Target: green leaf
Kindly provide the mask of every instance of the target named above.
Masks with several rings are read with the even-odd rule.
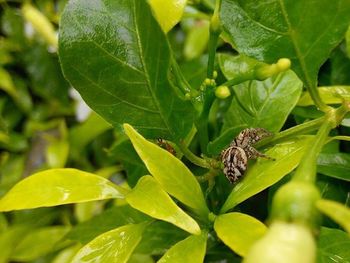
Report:
[[[239,77],[241,78],[254,79],[255,79],[255,68],[260,65],[266,65],[266,64],[257,60],[244,55],[238,55],[234,56],[226,54],[218,54],[218,60],[220,68],[226,79],[229,80]]]
[[[180,262],[189,263],[189,262],[194,263],[201,263],[203,262],[206,250],[207,233],[204,230],[201,235],[191,236],[182,241],[179,242],[169,249],[157,263],[176,263]]]
[[[185,40],[184,49],[183,54],[184,52],[184,55],[187,60],[191,60],[200,57],[203,53],[207,47],[209,39],[209,22],[206,20],[198,20],[200,21],[196,21],[194,26],[190,28],[190,29]]]
[[[142,238],[142,234],[144,230],[148,223],[142,223],[140,224],[136,224],[123,226],[105,233],[99,236],[83,247],[79,251],[71,263],[94,262],[115,262],[122,263],[127,262],[133,251]]]
[[[31,261],[45,255],[50,252],[54,250],[55,246],[65,235],[69,231],[69,227],[63,226],[55,226],[53,227],[48,227],[37,229],[32,231],[23,238],[23,236],[21,240],[12,253],[11,259],[15,261]]]
[[[58,253],[55,257],[51,262],[54,263],[71,263],[72,261],[72,260],[77,253],[81,247],[80,243],[72,246],[66,248]]]
[[[350,86],[331,86],[329,87],[318,87],[318,91],[323,101],[327,104],[341,104],[344,98],[345,99],[349,99],[350,97]],[[308,92],[304,92],[300,98],[297,105],[300,106],[307,106],[314,105],[314,103],[309,93]]]
[[[349,251],[350,243],[350,237],[347,233],[340,230],[322,227],[318,238],[317,251],[317,263],[335,262],[344,263],[349,262],[350,256],[350,249]]]
[[[124,198],[123,193],[120,192],[121,188],[106,179],[93,174],[74,169],[51,169],[30,176],[16,184],[0,201],[0,211],[6,211],[59,205],[114,198]]]
[[[245,214],[235,212],[221,215],[215,219],[214,228],[219,238],[228,246],[235,252],[242,257],[246,256],[253,243],[259,239],[263,236],[267,229],[265,225],[255,218]]]
[[[302,83],[292,71],[288,70],[275,76],[262,81],[253,80],[242,83],[233,87],[235,95],[229,108],[225,115],[221,135],[213,141],[209,143],[208,148],[209,153],[216,155],[220,153],[224,147],[225,147],[238,135],[240,131],[248,127],[262,127],[272,132],[276,132],[280,130],[284,124],[288,116],[298,101],[302,88]],[[229,77],[237,70],[245,74],[249,75],[250,67],[258,62],[251,59],[247,60],[241,69],[235,60],[227,59],[224,63],[228,64],[226,73]],[[225,57],[222,57],[223,62]]]
[[[167,78],[170,62],[170,49],[166,37],[154,19],[146,0],[124,0],[120,1],[108,0],[77,0],[79,1],[69,1],[62,16],[60,30],[59,54],[63,70],[66,77],[82,96],[89,106],[114,126],[120,128],[122,123],[129,122],[140,130],[145,136],[155,138],[160,137],[178,139],[185,137],[193,125],[193,108],[190,102],[178,98]]]
[[[232,191],[221,209],[221,213],[225,212],[254,195],[269,187],[279,181],[281,178],[295,169],[299,163],[308,145],[312,141],[312,137],[301,137],[276,145],[265,153],[276,160],[266,160],[260,159],[251,167],[249,167],[242,181],[238,182]]]
[[[180,201],[197,212],[199,214],[206,218],[209,212],[204,199],[200,186],[195,177],[187,167],[178,159],[169,152],[154,144],[148,141],[139,134],[129,125],[125,123],[124,128],[138,154],[145,164],[148,170],[161,185],[163,189]]]
[[[317,75],[320,67],[327,59],[332,49],[336,47],[343,38],[348,27],[350,18],[350,2],[346,0],[340,0],[330,1],[326,0],[314,1],[306,1],[302,0],[288,1],[284,0],[276,1],[260,0],[258,6],[255,0],[238,1],[232,0],[223,0],[220,15],[224,30],[230,35],[232,41],[239,52],[266,62],[271,63],[282,57],[286,57],[292,59],[292,68],[308,87],[316,87],[317,81]]]
[[[233,99],[230,107],[225,116],[224,120],[223,131],[239,126],[245,125],[247,127],[262,127],[272,132],[276,132],[280,130],[285,122],[289,114],[296,104],[302,91],[302,84],[298,78],[291,70],[280,74],[263,81],[248,81],[233,87],[235,95]]]
[[[156,17],[164,32],[168,32],[169,31],[180,21],[184,11],[187,1],[188,0],[148,0],[148,1],[154,12]]]
[[[317,163],[317,171],[322,174],[339,179],[347,181],[350,181],[350,155],[347,153],[322,153],[318,156]]]
[[[30,227],[21,225],[18,225],[10,227],[5,231],[0,234],[0,245],[1,249],[0,258],[0,263],[5,263],[9,262],[9,258],[12,253],[12,252],[20,241],[22,240],[23,236],[30,232]]]
[[[330,200],[322,199],[318,201],[317,201],[316,205],[319,210],[326,215],[332,219],[340,225],[350,234],[350,209],[347,207],[337,202],[332,201]]]
[[[174,245],[178,242],[184,239],[188,236],[188,233],[177,227],[167,222],[158,220],[153,222],[146,229],[143,234],[143,238],[135,250],[135,254],[136,253],[151,255],[161,255],[165,253],[170,247]]]
[[[104,211],[100,214],[94,217],[89,220],[84,222],[77,225],[67,234],[66,238],[73,240],[78,241],[83,244],[86,244],[99,235],[103,233],[118,227],[128,224],[135,224],[140,223],[145,221],[150,218],[146,216],[128,205],[113,207]]]
[[[186,214],[183,210],[178,207],[175,203],[161,187],[159,183],[151,176],[143,176],[139,181],[135,187],[131,192],[127,194],[126,199],[129,204],[134,208],[152,217],[169,222],[188,232],[192,234],[199,234],[201,231],[196,221]]]

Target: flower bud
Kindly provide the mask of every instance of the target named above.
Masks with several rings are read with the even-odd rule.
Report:
[[[279,220],[302,223],[313,227],[319,218],[319,213],[315,205],[316,201],[320,199],[320,195],[319,191],[315,185],[303,182],[298,182],[292,181],[282,186],[276,193],[273,200],[272,207],[272,220]]]
[[[224,99],[230,96],[231,94],[230,89],[226,86],[221,86],[217,87],[215,91],[215,95],[217,98]]]
[[[316,258],[316,246],[315,241],[311,232],[308,228],[302,225],[291,223],[279,222],[277,221],[272,224],[264,237],[257,241],[250,250],[243,262],[248,263],[314,263]]]

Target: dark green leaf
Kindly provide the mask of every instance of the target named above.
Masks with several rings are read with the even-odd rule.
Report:
[[[91,219],[76,226],[65,236],[69,239],[78,241],[83,244],[86,244],[99,235],[103,233],[126,224],[132,224],[139,223],[145,221],[148,217],[127,205],[123,206],[113,207],[106,210],[100,214]]]
[[[346,263],[350,261],[350,249],[349,251],[350,243],[350,237],[347,233],[340,230],[322,227],[318,240],[317,259],[317,263],[324,263],[333,262]]]
[[[290,70],[263,81],[248,81],[233,87],[235,93],[231,105],[225,115],[221,136],[209,144],[208,149],[212,154],[218,154],[224,147],[228,145],[239,132],[245,128],[250,127],[261,127],[275,133],[281,129],[287,118],[299,99],[302,88],[302,84],[295,74]]]
[[[347,153],[321,153],[318,158],[317,163],[317,171],[322,174],[343,180],[350,181],[350,155]]]
[[[332,1],[326,0],[314,1],[294,0],[296,1],[278,0],[269,1],[267,0],[259,1],[259,6],[255,0],[223,0],[221,11],[221,20],[225,31],[228,32],[235,46],[239,52],[266,62],[271,63],[282,57],[286,57],[292,59],[292,68],[308,87],[316,87],[318,70],[328,57],[332,49],[336,47],[343,38],[349,24],[350,16],[350,2],[347,0],[338,0]]]
[[[156,255],[161,255],[165,253],[170,247],[174,245],[178,242],[184,239],[188,236],[188,233],[169,223],[162,221],[155,221],[147,227],[143,234],[143,239],[139,244],[135,251],[136,253]]]
[[[146,136],[155,138],[160,137],[184,138],[191,128],[193,123],[192,112],[193,108],[190,102],[183,101],[177,97],[167,78],[170,60],[170,52],[167,40],[164,34],[153,17],[150,8],[145,0],[124,0],[120,1],[106,0],[79,0],[69,2],[62,17],[60,31],[60,57],[65,76],[81,94],[85,101],[98,113],[117,128],[125,122],[131,123]]]

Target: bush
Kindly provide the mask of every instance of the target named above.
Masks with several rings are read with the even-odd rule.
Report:
[[[350,211],[348,207],[350,156],[349,143],[350,79],[349,42],[350,2],[346,0],[295,1],[175,0],[82,0],[60,1],[39,0],[30,2],[1,1],[0,74],[0,160],[1,170],[0,193],[0,262],[214,262],[321,262],[349,262]]]

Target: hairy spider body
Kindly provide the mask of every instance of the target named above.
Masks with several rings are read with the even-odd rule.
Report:
[[[247,168],[248,159],[255,159],[259,157],[263,157],[269,159],[273,159],[257,151],[252,145],[263,138],[273,135],[266,130],[262,128],[248,128],[240,132],[237,137],[233,140],[228,148],[222,151],[221,156],[222,161],[224,165],[223,171],[228,180],[232,183],[236,182],[239,178],[243,176]]]

